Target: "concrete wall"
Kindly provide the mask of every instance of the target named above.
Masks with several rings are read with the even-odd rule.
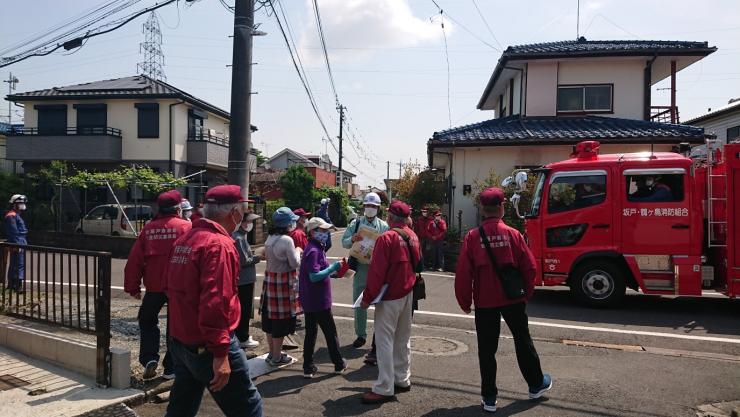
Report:
[[[705,128],[705,133],[710,134],[715,134],[719,140],[726,144],[727,140],[727,129],[733,127],[740,125],[740,106],[733,114],[725,115],[717,118],[696,123],[692,123],[692,125]]]
[[[458,209],[463,211],[462,222],[465,229],[473,227],[477,224],[477,211],[470,196],[463,194],[464,185],[474,185],[477,180],[485,180],[492,168],[502,179],[511,174],[515,167],[528,166],[540,166],[553,162],[568,159],[573,147],[569,145],[547,145],[543,146],[501,146],[458,148],[453,149],[453,184],[454,188],[453,205],[453,217],[456,218]],[[600,153],[620,153],[650,151],[650,145],[617,145],[601,144]],[[446,155],[434,154],[433,167],[445,169],[446,175],[450,174],[449,159]],[[672,145],[655,145],[654,151],[670,151]],[[448,148],[436,150],[444,152],[450,152]]]

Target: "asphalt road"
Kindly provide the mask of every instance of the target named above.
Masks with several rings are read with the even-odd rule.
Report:
[[[547,400],[533,403],[525,399],[526,388],[518,370],[506,327],[502,325],[504,338],[499,355],[500,398],[498,415],[522,414],[535,416],[614,415],[667,416],[696,415],[696,407],[702,404],[740,399],[740,302],[711,294],[701,298],[656,297],[630,292],[621,306],[606,311],[578,306],[564,287],[538,289],[528,308],[530,327],[545,369],[555,376],[555,388]],[[376,407],[360,406],[359,397],[372,383],[377,371],[362,366],[361,356],[365,351],[350,348],[354,338],[351,319],[351,281],[333,280],[334,311],[346,357],[350,359],[350,372],[343,377],[322,376],[309,382],[302,379],[300,363],[258,379],[258,385],[266,400],[266,415],[414,415],[437,416],[479,415],[478,396],[479,377],[473,318],[460,312],[454,297],[454,276],[450,273],[425,273],[428,299],[422,302],[414,320],[415,345],[422,349],[425,344],[434,347],[459,346],[465,351],[451,355],[432,356],[419,353],[413,355],[414,388],[410,394],[400,394],[398,402]],[[113,286],[122,286],[123,261],[113,260]],[[136,411],[143,415],[162,415],[165,406],[149,404]],[[336,234],[329,256],[333,258],[345,256]],[[211,399],[206,399],[201,415],[220,415]],[[329,362],[320,336],[320,358]],[[264,265],[258,265],[258,273],[262,273]]]

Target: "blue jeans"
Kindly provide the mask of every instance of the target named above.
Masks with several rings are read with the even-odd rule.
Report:
[[[430,241],[430,250],[432,258],[432,265],[435,269],[444,268],[444,250],[443,241]]]
[[[159,361],[160,341],[160,330],[158,324],[158,317],[162,308],[167,302],[167,297],[165,293],[161,292],[145,292],[142,301],[138,314],[138,321],[141,335],[140,344],[139,362],[144,366],[150,361]],[[167,350],[162,364],[166,374],[172,371],[172,360]],[[164,327],[168,328],[167,322]]]
[[[170,394],[166,417],[195,417],[198,413],[204,390],[213,378],[213,356],[208,350],[198,354],[196,349],[185,345],[172,338],[170,342],[170,351],[174,359],[175,381]],[[232,334],[228,355],[231,372],[227,385],[217,392],[209,391],[216,403],[227,417],[262,417],[262,399],[256,387],[250,379],[247,360],[243,350],[239,348],[238,339]]]

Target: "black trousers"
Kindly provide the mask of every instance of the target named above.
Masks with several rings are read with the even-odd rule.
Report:
[[[501,315],[512,333],[514,339],[517,361],[521,372],[529,387],[537,387],[543,382],[543,374],[541,368],[540,361],[528,329],[528,318],[526,314],[526,304],[524,302],[497,308],[479,308],[475,310],[475,319],[478,347],[478,351],[481,379],[481,396],[486,397],[497,397],[496,379],[497,365],[495,356],[499,342]]]
[[[140,346],[139,361],[143,367],[150,361],[159,361],[160,341],[160,330],[158,324],[158,317],[161,310],[167,302],[167,297],[165,293],[161,292],[145,292],[142,301],[138,314],[138,319],[140,330]],[[167,348],[163,362],[163,366],[166,372],[172,371],[173,367],[172,359]],[[168,323],[164,325],[167,329],[166,336],[169,341]]]
[[[240,321],[235,333],[240,343],[246,342],[249,337],[249,328],[251,316],[253,308],[254,290],[255,283],[240,285],[238,287],[238,296],[241,306]]]
[[[343,365],[343,360],[339,348],[339,342],[336,328],[331,309],[321,311],[317,312],[305,313],[305,327],[304,350],[304,370],[314,364],[313,357],[318,331],[318,327],[320,327],[324,335],[331,360],[336,366]]]

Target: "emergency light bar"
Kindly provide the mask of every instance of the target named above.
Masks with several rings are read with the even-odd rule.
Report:
[[[600,144],[598,141],[584,141],[579,143],[573,147],[573,151],[570,156],[575,158],[582,159],[594,159],[598,156],[598,152]]]

